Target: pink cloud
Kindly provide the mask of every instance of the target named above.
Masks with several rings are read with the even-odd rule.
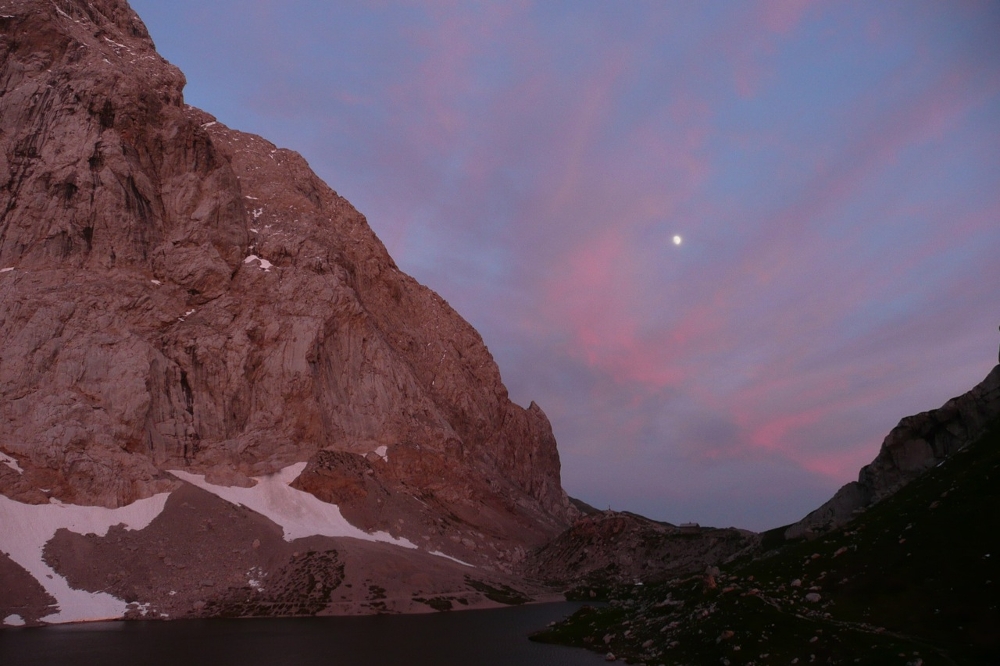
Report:
[[[739,97],[746,99],[755,97],[766,83],[777,75],[774,60],[778,44],[789,37],[801,23],[808,8],[815,3],[810,0],[777,0],[772,2],[742,6],[747,9],[732,24],[726,33],[720,37],[719,42],[727,55],[732,72],[734,87]]]
[[[761,23],[771,32],[783,35],[791,33],[800,23],[807,9],[815,4],[815,0],[776,0],[758,5],[761,16]]]

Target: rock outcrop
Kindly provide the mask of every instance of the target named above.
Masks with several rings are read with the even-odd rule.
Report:
[[[830,500],[785,531],[785,538],[794,539],[825,531],[845,524],[859,511],[891,495],[927,470],[939,464],[982,435],[990,424],[1000,417],[1000,364],[976,386],[966,393],[950,400],[938,409],[903,418],[885,439],[876,458],[860,471],[858,481],[846,484]]]
[[[181,487],[167,469],[187,469],[221,485],[246,486],[295,462],[310,461],[297,487],[344,506],[344,514],[366,529],[384,529],[469,561],[502,568],[569,525],[577,513],[561,488],[559,458],[549,423],[538,405],[523,409],[510,401],[495,363],[479,335],[439,296],[400,271],[359,212],[315,176],[300,155],[227,127],[183,101],[184,76],[158,55],[144,25],[124,0],[0,0],[0,449],[14,464],[0,466],[0,493],[25,504],[60,502],[114,508]]]
[[[581,518],[569,529],[545,545],[533,551],[525,561],[523,569],[529,577],[560,586],[604,585],[658,582],[678,576],[701,572],[708,566],[719,565],[740,554],[754,549],[759,543],[759,536],[752,532],[731,528],[720,529],[690,525],[681,527],[651,520],[629,512],[600,511]]]

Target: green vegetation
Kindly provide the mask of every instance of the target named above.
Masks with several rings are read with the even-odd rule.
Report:
[[[575,598],[611,599],[607,608],[584,608],[566,621],[532,637],[536,640],[581,646],[638,664],[777,664],[840,663],[844,664],[1000,664],[1000,426],[998,422],[986,435],[839,530],[808,541],[784,542],[779,529],[763,535],[762,552],[754,558],[732,563],[716,575],[701,575],[657,585],[617,587],[609,590],[577,590]]]

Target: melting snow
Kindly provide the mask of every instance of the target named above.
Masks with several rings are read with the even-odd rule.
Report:
[[[4,464],[12,469],[17,472],[23,474],[23,469],[19,465],[17,461],[12,457],[4,453],[0,452],[0,463]]]
[[[204,476],[177,470],[170,470],[173,475],[234,504],[243,506],[267,517],[282,527],[286,542],[313,535],[336,537],[351,537],[364,540],[385,542],[409,548],[416,548],[416,545],[405,539],[397,539],[384,532],[367,533],[353,526],[344,519],[336,505],[324,502],[311,494],[289,487],[308,463],[300,462],[285,468],[275,474],[264,477],[255,477],[257,484],[250,488],[218,486],[205,481]]]
[[[264,590],[262,580],[267,574],[259,567],[253,567],[247,571],[248,585],[253,589],[259,592]]]
[[[41,619],[46,622],[57,623],[121,618],[126,610],[127,602],[102,592],[95,593],[71,588],[67,580],[52,569],[41,559],[45,544],[52,539],[58,529],[63,528],[79,534],[96,534],[103,537],[111,526],[122,524],[129,529],[143,529],[162,512],[169,493],[162,493],[117,509],[65,504],[30,505],[21,503],[0,495],[0,522],[3,526],[0,536],[0,549],[31,574],[58,603],[59,611]]]
[[[252,254],[245,258],[244,263],[248,264],[255,260],[259,262],[259,267],[266,272],[269,272],[273,265],[269,261],[258,256],[254,254]]]
[[[439,551],[429,551],[430,554],[448,559],[468,567],[476,568],[475,565],[468,563],[453,557],[447,555]]]

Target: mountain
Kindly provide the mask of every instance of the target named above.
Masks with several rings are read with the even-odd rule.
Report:
[[[862,471],[859,486],[874,497],[857,512],[800,532],[801,538],[788,538],[790,526],[762,534],[760,547],[718,567],[641,586],[608,583],[584,584],[574,593],[577,598],[610,600],[605,608],[585,608],[569,619],[535,636],[536,640],[581,646],[633,663],[744,664],[832,663],[893,664],[916,666],[1000,663],[1000,559],[1000,411],[995,400],[999,365],[976,387],[937,410],[903,419],[887,438],[876,460]],[[833,516],[827,503],[818,515]]]
[[[562,489],[556,442],[542,408],[513,405],[483,339],[442,298],[400,271],[359,212],[312,173],[302,156],[231,128],[183,102],[184,75],[158,55],[141,20],[124,0],[0,0],[0,462],[0,613],[12,623],[142,615],[277,614],[411,610],[437,597],[437,607],[524,596],[507,576],[531,549],[564,531],[579,514]]]
[[[784,536],[791,539],[814,535],[845,524],[857,513],[889,496],[928,470],[936,466],[984,433],[990,423],[1000,415],[1000,364],[976,386],[964,394],[950,400],[940,408],[903,418],[885,439],[876,458],[860,470],[858,481],[846,484],[830,500],[798,522],[788,527]]]

